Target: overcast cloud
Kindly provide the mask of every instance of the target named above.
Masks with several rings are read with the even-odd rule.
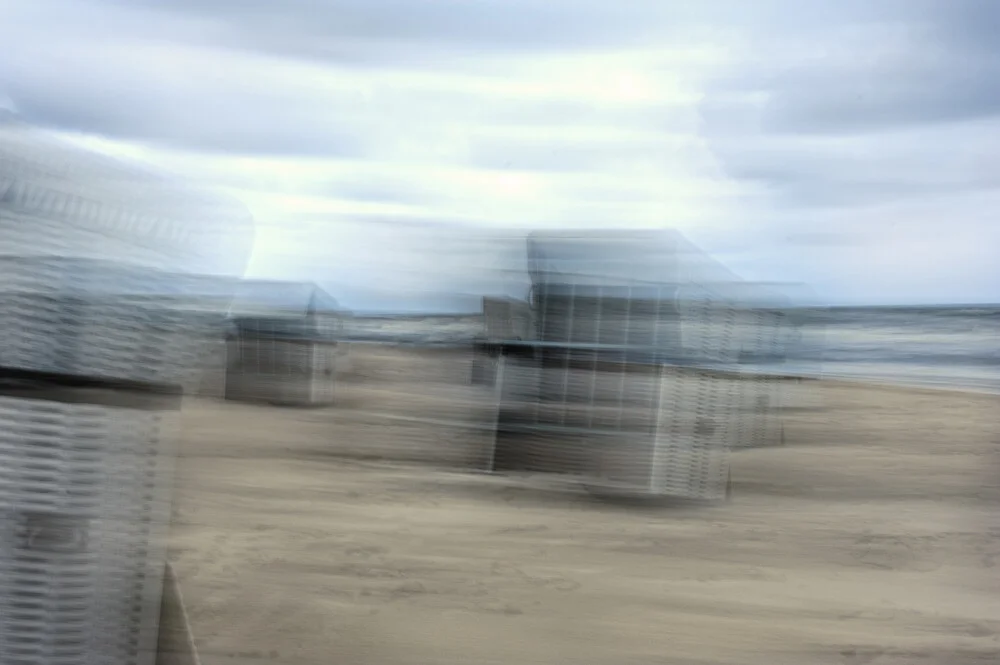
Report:
[[[415,299],[439,290],[473,293],[487,288],[482,268],[504,263],[491,255],[490,229],[574,226],[676,227],[747,279],[806,282],[827,302],[1000,302],[993,248],[1000,246],[996,216],[1000,192],[1000,5],[989,0],[706,1],[468,0],[250,0],[38,0],[0,9],[0,87],[23,116],[93,147],[181,171],[234,194],[250,205],[260,225],[251,274],[317,280],[335,292],[404,291]]]

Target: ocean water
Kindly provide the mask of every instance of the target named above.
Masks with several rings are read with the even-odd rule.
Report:
[[[978,307],[864,307],[809,310],[802,331],[802,344],[791,350],[783,366],[770,366],[762,369],[790,374],[862,380],[1000,394],[1000,309],[999,305]],[[467,342],[482,331],[482,319],[475,315],[448,317],[407,317],[357,318],[352,325],[352,338],[359,341],[431,344]]]
[[[941,306],[937,307],[870,307],[836,308],[812,311],[802,333],[806,344],[788,360],[787,368],[793,373],[804,368],[830,378],[855,378],[910,385],[968,390],[1000,394],[1000,306]]]

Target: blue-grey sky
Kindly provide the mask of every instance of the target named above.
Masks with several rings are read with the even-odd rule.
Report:
[[[498,265],[489,229],[562,227],[675,227],[747,279],[808,283],[823,300],[848,303],[1000,302],[1000,272],[992,255],[1000,245],[1000,43],[1000,4],[991,0],[699,0],[559,0],[38,0],[2,3],[0,85],[22,116],[100,150],[145,160],[204,180],[243,199],[259,221],[250,275],[316,280],[357,308],[376,292],[419,295],[440,291],[476,292],[484,267]]]

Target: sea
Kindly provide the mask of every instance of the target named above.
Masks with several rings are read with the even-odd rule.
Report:
[[[942,306],[838,307],[810,311],[803,333],[805,343],[787,361],[787,371],[817,372],[827,378],[858,379],[896,384],[1000,394],[1000,305],[977,306]]]
[[[777,370],[784,374],[860,380],[901,385],[1000,394],[1000,305],[972,306],[891,306],[839,307],[805,310],[801,344],[791,348],[784,364]],[[468,340],[482,331],[482,319],[475,315],[458,316],[414,316],[363,318],[355,321],[355,340],[360,341],[424,344],[449,344]]]

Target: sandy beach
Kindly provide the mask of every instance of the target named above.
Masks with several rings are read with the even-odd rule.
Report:
[[[734,501],[721,505],[632,505],[601,502],[576,487],[544,478],[509,478],[470,473],[489,435],[470,426],[488,416],[487,396],[468,385],[465,365],[390,350],[358,348],[333,409],[309,410],[246,405],[192,398],[185,404],[171,548],[203,663],[360,664],[734,664],[957,665],[1000,662],[1000,519],[996,518],[998,469],[997,396],[820,381],[824,408],[788,413],[785,447],[737,452],[733,459]]]

